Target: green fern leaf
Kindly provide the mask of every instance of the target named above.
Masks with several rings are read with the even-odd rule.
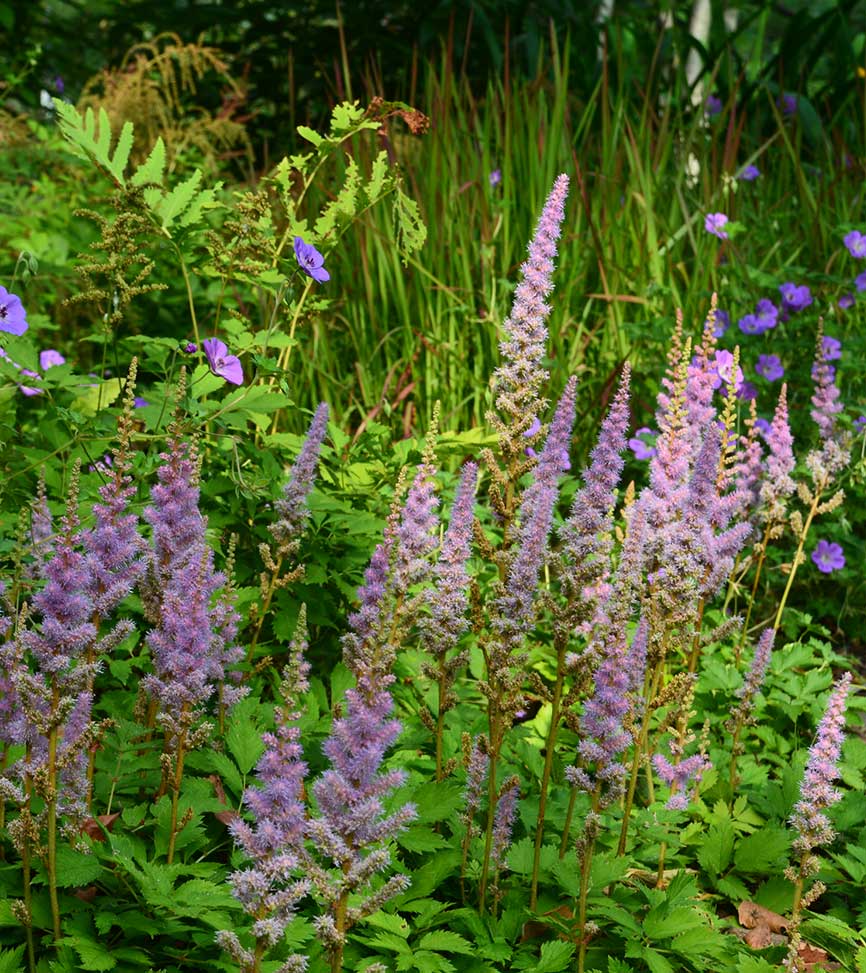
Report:
[[[383,193],[385,186],[385,181],[388,174],[387,153],[383,150],[378,155],[372,166],[371,175],[366,187],[366,195],[370,204],[375,203]]]
[[[202,178],[202,170],[196,169],[188,179],[178,185],[169,193],[160,199],[154,209],[164,229],[168,228],[181,213],[189,206],[196,194]]]
[[[137,169],[131,179],[131,183],[135,186],[152,185],[156,186],[162,185],[166,159],[165,143],[160,135],[154,145],[147,159]]]
[[[111,161],[110,156],[111,130],[110,120],[104,107],[100,107],[99,111],[98,134],[96,145],[95,154],[96,161],[106,169],[110,171]]]
[[[123,126],[110,163],[110,172],[121,186],[125,185],[124,171],[127,165],[133,142],[133,123],[127,120]]]
[[[426,240],[427,230],[420,213],[417,203],[398,188],[394,199],[395,237],[404,265],[411,254],[421,249]]]

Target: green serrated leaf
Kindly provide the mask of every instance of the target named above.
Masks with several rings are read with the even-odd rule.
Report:
[[[774,865],[787,857],[791,839],[789,833],[784,829],[776,827],[765,827],[743,838],[738,842],[734,857],[734,863],[737,870],[748,874],[763,873],[771,870]]]
[[[300,136],[317,147],[324,141],[324,137],[310,127],[301,125],[297,127],[297,131]],[[282,162],[286,162],[285,158]]]
[[[88,971],[108,971],[114,969],[117,962],[109,948],[94,940],[80,936],[66,937],[62,942],[73,947],[80,958],[81,964],[81,969]]]
[[[716,875],[723,873],[731,863],[735,839],[735,833],[733,825],[728,819],[709,829],[698,852],[698,859],[702,867]]]
[[[196,169],[190,177],[181,183],[165,196],[161,196],[153,207],[156,214],[160,220],[162,227],[167,229],[175,220],[190,204],[198,191],[202,176],[201,170]]]
[[[6,949],[0,950],[0,973],[19,973],[25,968],[23,960],[25,946],[22,945],[12,949]]]
[[[557,940],[542,944],[539,958],[533,969],[535,973],[558,973],[569,966],[575,949],[574,944]]]
[[[146,160],[136,170],[130,181],[132,185],[137,186],[149,185],[162,186],[166,160],[165,143],[160,135]]]
[[[122,381],[117,378],[111,378],[88,388],[79,395],[72,403],[72,409],[86,416],[95,416],[99,411],[108,407],[119,397],[122,387]]]
[[[226,735],[226,743],[242,774],[247,775],[253,770],[264,749],[264,743],[262,739],[261,732],[257,727],[246,720],[240,719],[234,719],[231,724]]]
[[[120,185],[125,185],[124,172],[129,159],[130,152],[133,144],[133,125],[131,121],[126,121],[121,130],[110,165],[110,171]]]
[[[56,851],[57,859],[57,883],[61,888],[87,886],[102,875],[102,865],[95,855],[76,851],[67,845],[59,845]]]
[[[459,953],[466,955],[475,955],[475,946],[459,934],[448,930],[436,930],[423,936],[419,944],[422,949],[438,951],[447,951]]]

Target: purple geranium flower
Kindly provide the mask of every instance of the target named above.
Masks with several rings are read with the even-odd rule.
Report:
[[[650,438],[653,438],[659,434],[655,431],[648,427],[642,427],[636,430],[634,437],[628,440],[628,445],[638,460],[646,460],[655,455],[656,451],[655,447],[652,442],[646,441]]]
[[[499,185],[502,181],[502,175],[501,170],[497,168],[491,171],[488,177],[490,187],[494,188]]]
[[[783,310],[790,312],[797,312],[812,304],[813,300],[809,287],[806,285],[796,285],[791,282],[787,282],[780,285],[779,290],[782,296],[783,302]]]
[[[729,220],[727,215],[723,213],[710,213],[706,216],[704,225],[707,232],[716,236],[721,239],[728,239],[730,234],[724,229]]]
[[[760,354],[758,358],[755,368],[756,373],[770,382],[776,381],[784,376],[784,369],[778,356],[770,354]]]
[[[866,290],[866,272],[863,272],[855,277],[854,282],[855,286],[858,291],[862,291]]]
[[[209,338],[202,342],[203,349],[212,373],[235,385],[240,385],[243,381],[243,372],[241,362],[237,356],[229,355],[227,345],[217,338]]]
[[[770,299],[764,298],[757,301],[755,312],[755,316],[761,328],[762,332],[776,327],[779,310]]]
[[[47,370],[48,368],[65,364],[66,360],[60,353],[53,349],[48,349],[41,352],[39,358],[40,362],[40,366],[43,370]]]
[[[843,241],[851,256],[859,259],[866,257],[866,237],[857,230],[853,230],[844,236]]]
[[[748,381],[742,381],[737,390],[737,398],[743,401],[749,401],[757,398],[758,391],[755,385]]]
[[[743,181],[755,181],[761,174],[759,169],[754,164],[749,164],[740,171],[738,178]]]
[[[713,94],[707,96],[705,103],[705,114],[710,117],[718,115],[722,110],[723,104],[720,98]]]
[[[855,301],[854,295],[849,292],[841,296],[837,302],[839,309],[846,310],[854,305]],[[866,289],[866,272],[862,275],[863,279],[863,288],[857,288],[860,289]]]
[[[796,95],[789,93],[783,93],[777,101],[777,103],[783,115],[790,116],[797,112],[798,104]]]
[[[860,432],[866,429],[866,415],[862,415],[854,420],[853,427],[856,432]]]
[[[741,368],[737,367],[736,373],[733,372],[734,358],[733,354],[729,351],[725,350],[716,351],[713,363],[714,369],[713,388],[718,389],[723,385],[727,386],[733,380],[737,390],[741,387],[743,380],[743,373]]]
[[[841,545],[821,539],[818,543],[812,553],[811,558],[819,570],[823,573],[830,573],[845,567],[845,559]]]
[[[771,426],[769,421],[761,416],[755,419],[754,425],[762,437],[766,438],[770,431]]]
[[[133,401],[134,408],[143,408],[149,406],[150,403],[142,397],[136,396]]]
[[[194,354],[198,350],[197,345],[193,342],[187,342],[184,347],[185,353],[190,354]]]
[[[294,241],[294,250],[297,261],[303,273],[320,283],[324,283],[330,279],[330,275],[324,267],[324,257],[313,244],[308,244],[299,236],[295,236]]]
[[[715,312],[715,326],[713,334],[715,338],[721,338],[726,332],[730,326],[731,320],[728,312],[717,308]]]
[[[9,292],[4,287],[0,286],[0,331],[5,331],[17,336],[22,335],[28,328],[25,311],[20,298],[16,295]]]
[[[825,362],[839,359],[841,356],[841,343],[838,339],[825,335],[822,340],[822,357]]]

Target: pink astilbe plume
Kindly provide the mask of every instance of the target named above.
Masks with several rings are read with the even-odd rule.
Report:
[[[732,715],[734,720],[744,723],[750,719],[755,706],[757,695],[764,681],[770,661],[776,633],[775,629],[769,627],[764,630],[760,637],[749,669],[743,684],[736,692],[736,696],[741,700]]]
[[[612,528],[616,491],[623,469],[629,419],[629,388],[631,369],[627,362],[623,369],[620,385],[610,409],[601,426],[597,443],[590,456],[590,463],[584,475],[584,485],[575,495],[569,515],[559,533],[565,562],[563,577],[569,593],[584,600],[586,616],[591,614],[597,604],[604,602],[609,594],[610,561],[613,549]]]
[[[750,404],[752,413],[746,423],[747,433],[739,437],[735,460],[732,471],[736,490],[742,499],[737,513],[738,517],[749,517],[759,505],[763,483],[764,463],[764,452],[759,437],[753,400]]]
[[[307,856],[304,846],[306,830],[306,810],[303,798],[303,786],[307,771],[300,739],[300,698],[309,688],[309,665],[305,658],[307,642],[306,613],[302,606],[280,689],[280,701],[275,710],[275,730],[262,735],[265,749],[255,769],[260,785],[247,788],[243,797],[252,817],[252,824],[238,817],[229,826],[236,843],[250,860],[250,865],[233,873],[229,879],[233,893],[247,912],[255,918],[252,931],[258,945],[266,950],[281,942],[286,929],[294,917],[296,905],[309,891],[310,879],[303,876]],[[248,973],[256,969],[253,954],[243,948],[233,932],[220,932],[218,941]]]
[[[833,781],[839,777],[839,763],[844,735],[846,704],[852,681],[850,673],[845,673],[836,683],[817,731],[815,742],[810,750],[800,791],[800,799],[795,805],[789,822],[797,835],[793,845],[795,853],[804,859],[812,857],[815,848],[828,844],[834,839],[835,832],[825,812],[840,799],[841,795],[833,786]],[[814,873],[809,866],[805,871]]]
[[[546,321],[551,310],[546,301],[553,288],[552,278],[556,253],[556,242],[560,235],[569,183],[565,174],[558,176],[543,209],[533,238],[529,245],[528,257],[521,269],[523,278],[516,288],[511,312],[504,325],[506,336],[500,345],[502,363],[494,374],[496,406],[508,424],[521,425],[521,433],[533,416],[538,417],[542,409],[541,391],[547,383],[548,374],[542,362],[546,353],[547,331]]]
[[[815,483],[825,486],[848,465],[850,458],[850,436],[838,424],[837,417],[844,409],[838,388],[835,383],[835,369],[827,363],[825,343],[819,330],[818,352],[812,371],[815,387],[811,401],[813,407],[810,413],[819,430],[820,448],[812,451],[807,455],[806,464]]]
[[[766,437],[769,452],[766,462],[766,471],[761,487],[761,499],[763,506],[763,520],[774,523],[783,520],[785,515],[785,501],[794,493],[796,486],[791,476],[795,466],[792,437],[788,420],[787,397],[787,385],[783,383],[773,419]]]

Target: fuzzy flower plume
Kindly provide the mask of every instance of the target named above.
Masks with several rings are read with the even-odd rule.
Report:
[[[39,576],[51,554],[54,535],[54,528],[52,516],[47,500],[45,478],[45,472],[43,468],[38,480],[36,495],[30,503],[30,552],[33,556],[35,562],[27,567],[27,577],[34,577]]]
[[[589,466],[585,473],[583,487],[576,493],[570,513],[560,533],[564,556],[569,564],[564,576],[569,591],[586,601],[586,613],[590,614],[597,602],[603,602],[609,594],[608,578],[613,544],[611,536],[616,490],[622,473],[629,420],[629,387],[631,370],[628,362],[624,368],[619,388],[609,411],[601,426],[597,444],[591,453]]]
[[[836,835],[825,812],[840,799],[841,795],[833,786],[833,782],[839,775],[838,767],[844,735],[846,703],[851,684],[851,673],[845,673],[836,683],[817,731],[815,742],[809,752],[800,793],[800,799],[794,807],[789,823],[797,834],[794,844],[794,851],[804,862],[803,869],[808,876],[818,868],[813,853],[815,848],[830,843]],[[804,864],[808,859],[813,859],[814,863]]]
[[[90,717],[92,698],[88,686],[96,667],[87,661],[88,652],[96,640],[92,601],[90,597],[91,582],[87,559],[79,549],[79,525],[77,514],[79,469],[76,465],[61,529],[55,538],[53,554],[44,566],[45,585],[33,598],[34,613],[40,622],[39,628],[26,631],[21,635],[21,645],[35,663],[32,671],[22,664],[15,673],[15,690],[23,708],[25,741],[32,747],[19,769],[35,780],[37,793],[48,784],[49,753],[48,740],[53,733],[57,740],[56,763],[60,781],[57,810],[78,822],[86,813],[87,780],[86,776],[87,750],[93,738]]]
[[[273,504],[277,515],[276,521],[269,529],[278,546],[278,553],[288,552],[303,532],[310,515],[307,505],[307,500],[313,487],[317,471],[319,454],[325,437],[329,412],[327,404],[321,402],[315,413],[302,448],[292,467],[289,478],[283,489],[281,498]]]
[[[480,738],[476,737],[472,743],[471,749],[468,745],[468,734],[463,740],[468,751],[464,795],[465,804],[462,819],[469,830],[473,831],[473,824],[474,818],[481,806],[489,765],[489,756]]]
[[[687,366],[686,397],[688,420],[684,432],[691,438],[694,449],[700,437],[700,431],[715,418],[716,412],[713,402],[714,390],[720,386],[722,380],[715,350],[716,346],[715,326],[716,306],[716,296],[713,295],[709,314],[706,319],[700,342],[695,350],[695,354]]]
[[[468,627],[467,611],[469,603],[468,590],[469,575],[466,567],[471,548],[474,504],[478,470],[476,463],[469,462],[465,465],[458,487],[448,528],[444,537],[438,561],[433,572],[434,585],[424,591],[429,613],[422,619],[420,625],[425,643],[432,654],[441,657],[454,647]]]
[[[531,417],[537,417],[542,411],[541,391],[549,377],[543,365],[547,339],[547,319],[551,310],[546,301],[553,288],[552,278],[556,253],[556,242],[560,236],[569,184],[568,177],[563,174],[557,178],[545,204],[528,250],[528,258],[521,268],[523,278],[516,289],[511,312],[505,323],[506,338],[500,344],[502,363],[494,375],[496,406],[504,420],[494,424],[499,428],[505,453],[510,457],[520,455],[525,445],[519,440]]]
[[[753,400],[750,404],[750,415],[746,422],[747,433],[739,437],[738,446],[733,472],[736,490],[742,499],[739,516],[748,517],[760,502],[764,471],[764,452],[759,436],[759,428]]]
[[[770,662],[776,630],[768,626],[761,634],[748,672],[742,686],[737,690],[736,694],[740,701],[733,714],[734,718],[740,722],[745,722],[750,718],[754,708],[757,695],[763,683]]]
[[[305,862],[304,839],[307,821],[302,789],[307,771],[300,740],[300,698],[309,688],[309,665],[304,657],[307,644],[306,609],[302,606],[280,689],[280,702],[275,709],[275,730],[262,736],[265,748],[256,768],[259,786],[246,789],[244,800],[253,818],[252,825],[239,817],[232,822],[230,829],[237,844],[251,861],[251,865],[232,874],[229,880],[235,896],[255,919],[252,931],[258,943],[267,950],[280,942],[295,913],[296,904],[309,891],[310,881],[305,878],[295,878]],[[221,943],[241,965],[242,973],[253,973],[252,957],[231,933],[221,933]]]
[[[787,385],[783,384],[772,422],[766,437],[769,453],[766,463],[766,471],[761,487],[761,499],[764,509],[764,519],[768,522],[777,523],[784,519],[786,499],[794,493],[796,487],[791,475],[795,467],[795,460],[793,450],[793,442],[788,419],[787,396]]]
[[[100,501],[92,506],[96,525],[82,535],[91,578],[91,595],[96,613],[102,618],[108,617],[123,598],[133,590],[145,567],[144,556],[146,545],[138,532],[138,517],[128,509],[136,490],[131,475],[130,444],[133,424],[134,390],[137,362],[133,358],[128,378],[124,409],[118,421],[119,429],[118,445],[112,453],[113,461],[107,471],[108,479],[99,489]]]
[[[828,352],[825,344],[829,339],[825,338],[819,329],[817,354],[812,371],[815,387],[811,401],[813,407],[810,413],[819,430],[820,448],[809,453],[806,460],[806,464],[816,484],[827,485],[833,477],[846,467],[850,460],[849,435],[838,424],[837,417],[844,407],[840,400],[840,392],[835,383],[835,370],[828,363]],[[834,351],[830,351],[832,357],[838,357]]]
[[[515,552],[508,571],[503,591],[496,597],[494,607],[494,629],[499,639],[501,650],[507,654],[529,630],[534,620],[534,602],[539,573],[544,563],[558,490],[558,479],[569,467],[568,457],[575,412],[576,378],[572,377],[568,382],[558,405],[543,449],[534,472],[534,480],[524,493],[520,509],[520,523],[515,542]]]
[[[695,754],[679,761],[672,762],[662,754],[656,753],[653,757],[653,765],[659,777],[671,790],[671,794],[666,804],[667,808],[673,810],[687,810],[689,803],[688,792],[693,785],[698,783],[706,771],[712,768],[705,755]]]
[[[506,856],[512,841],[512,831],[516,816],[519,793],[519,783],[515,777],[505,783],[506,784],[497,804],[494,820],[491,862],[494,870],[498,872],[504,866]]]

